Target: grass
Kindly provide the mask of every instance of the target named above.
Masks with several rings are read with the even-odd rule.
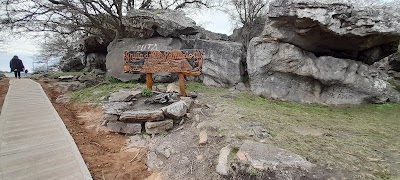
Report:
[[[298,154],[315,164],[326,169],[333,169],[343,173],[348,173],[351,179],[382,179],[400,179],[400,104],[393,103],[337,107],[317,105],[306,105],[272,100],[265,98],[254,96],[249,93],[234,93],[224,89],[206,87],[199,84],[189,84],[190,90],[197,90],[206,93],[207,103],[217,106],[215,120],[221,121],[226,126],[231,126],[232,131],[224,132],[228,134],[235,133],[236,137],[254,138],[240,132],[237,127],[249,122],[258,122],[273,136],[267,140],[275,145]],[[321,135],[317,136],[300,134],[295,129],[299,127],[321,131]],[[226,94],[233,94],[233,98],[222,98]],[[237,118],[238,114],[243,115],[244,118]]]
[[[101,99],[110,96],[110,94],[126,88],[135,88],[142,87],[143,85],[135,83],[128,83],[118,82],[116,83],[110,83],[102,85],[96,87],[92,87],[72,92],[71,95],[72,100],[80,102],[89,103],[96,103],[101,102]]]

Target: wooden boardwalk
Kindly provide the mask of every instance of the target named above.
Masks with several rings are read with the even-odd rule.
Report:
[[[63,122],[39,84],[29,79],[11,79],[9,90],[4,102],[0,117],[0,180],[18,180],[22,179],[37,180],[45,180],[49,179],[60,180],[68,179],[75,180],[87,180],[92,178],[74,141],[63,123]]]

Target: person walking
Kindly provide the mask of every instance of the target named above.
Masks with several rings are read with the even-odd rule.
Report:
[[[11,60],[10,63],[11,72],[12,70],[14,73],[15,78],[21,78],[21,71],[25,70],[24,69],[24,66],[22,62],[23,61],[19,59],[18,56],[15,55]]]

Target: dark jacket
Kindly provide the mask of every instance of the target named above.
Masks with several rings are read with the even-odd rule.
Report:
[[[22,62],[18,57],[19,56],[15,56],[11,59],[10,64],[11,71],[15,71],[13,70],[17,69],[17,71],[22,71],[24,70],[24,66]]]

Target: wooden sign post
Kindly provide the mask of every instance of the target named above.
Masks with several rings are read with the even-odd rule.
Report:
[[[193,49],[189,49],[185,50],[158,51],[124,51],[124,72],[137,74],[138,73],[146,74],[146,83],[148,88],[152,90],[153,83],[152,74],[162,72],[177,72],[179,76],[179,85],[181,92],[182,96],[187,96],[185,88],[185,81],[184,76],[197,76],[201,75],[203,62],[203,58],[204,54],[203,50]]]

